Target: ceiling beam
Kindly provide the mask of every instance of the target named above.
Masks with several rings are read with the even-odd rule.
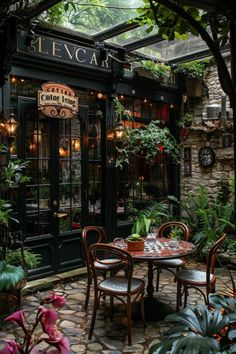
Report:
[[[140,24],[136,22],[128,23],[126,22],[116,25],[98,33],[95,35],[93,37],[95,41],[103,41],[112,37],[116,36],[125,32],[136,28],[140,26]]]
[[[126,50],[127,51],[132,51],[140,48],[145,47],[152,44],[160,42],[164,40],[162,36],[157,34],[153,35],[152,35],[145,38],[134,41],[131,42],[131,43],[124,45],[124,47]]]
[[[220,6],[220,5],[222,6],[223,1],[221,0],[180,0],[178,3],[184,6],[191,6],[195,7],[199,9],[210,10],[214,10]]]
[[[210,50],[209,49],[205,49],[196,52],[184,55],[179,56],[181,57],[176,57],[169,60],[168,61],[169,64],[175,64],[182,63],[190,61],[202,59],[208,57],[212,57],[212,54]],[[224,57],[230,54],[230,50],[229,45],[226,45],[221,51],[223,57]]]

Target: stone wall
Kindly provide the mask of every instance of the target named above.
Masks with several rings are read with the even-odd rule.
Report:
[[[222,90],[218,78],[216,66],[211,66],[206,73],[205,81],[207,89],[203,90],[203,97],[188,99],[184,106],[185,111],[190,111],[194,113],[194,121],[191,127],[182,129],[181,134],[181,196],[183,196],[185,189],[195,191],[201,186],[206,186],[210,194],[215,196],[222,181],[227,182],[234,173],[233,146],[233,132],[232,113],[227,99],[227,112],[229,110],[230,118],[226,120],[217,119],[215,120],[203,120],[204,113],[206,115],[208,105],[213,104],[221,104],[221,98]],[[202,167],[199,162],[198,154],[200,149],[205,146],[209,147],[213,150],[215,157],[215,163],[210,167]]]

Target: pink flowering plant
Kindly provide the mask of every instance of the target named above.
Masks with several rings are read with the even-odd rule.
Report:
[[[45,342],[55,348],[50,351],[50,354],[70,354],[71,352],[68,338],[65,337],[57,328],[56,322],[58,318],[58,314],[55,310],[42,306],[45,304],[51,304],[56,310],[64,306],[66,302],[63,296],[56,295],[53,290],[47,297],[40,302],[40,306],[38,307],[34,323],[30,325],[27,321],[24,310],[16,311],[5,319],[6,321],[10,321],[18,325],[22,329],[23,333],[22,340],[6,340],[6,344],[4,348],[0,350],[0,354],[38,354],[40,353],[45,354],[49,353],[49,351],[39,351],[36,347],[40,342]],[[42,331],[36,333],[36,329],[41,326]]]

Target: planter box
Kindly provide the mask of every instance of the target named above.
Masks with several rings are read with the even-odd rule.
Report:
[[[186,79],[185,85],[186,89],[186,93],[189,98],[198,98],[202,97],[202,86],[201,82],[197,79]]]
[[[144,240],[138,241],[129,241],[127,238],[127,250],[130,251],[143,251],[144,249]]]

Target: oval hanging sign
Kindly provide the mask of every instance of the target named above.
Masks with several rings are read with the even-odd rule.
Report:
[[[38,109],[42,111],[43,114],[49,117],[66,119],[71,118],[78,113],[78,98],[75,93],[73,89],[66,85],[54,82],[49,82],[42,85],[40,91],[38,91]]]

